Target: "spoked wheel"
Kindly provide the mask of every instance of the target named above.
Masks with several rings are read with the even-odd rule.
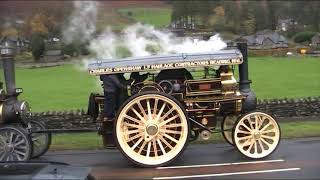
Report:
[[[248,114],[247,114],[238,120],[234,128],[233,133],[234,142],[239,151],[244,155],[250,158],[263,158],[271,154],[277,147],[279,143],[280,139],[280,129],[275,119],[271,117],[271,116],[261,112],[253,112]]]
[[[31,136],[32,141],[33,145],[33,151],[32,158],[36,158],[41,156],[48,151],[49,148],[51,144],[52,136],[51,138],[51,133],[32,133]],[[45,125],[41,122],[32,120],[30,122],[32,131],[43,130],[45,129]]]
[[[222,134],[224,138],[230,145],[234,146],[234,144],[232,136],[232,130],[238,118],[238,116],[234,115],[229,115],[225,116],[221,124],[221,128]]]
[[[26,131],[22,128],[13,126],[5,126],[0,128],[0,161],[25,161],[30,159],[32,154],[32,147],[31,140],[29,136]]]
[[[119,113],[115,126],[116,141],[122,153],[130,160],[136,164],[142,166],[150,167],[166,165],[170,163],[182,153],[186,146],[188,139],[189,127],[189,123],[186,116],[185,111],[182,110],[180,103],[173,98],[163,93],[153,92],[147,92],[134,96],[127,101]]]

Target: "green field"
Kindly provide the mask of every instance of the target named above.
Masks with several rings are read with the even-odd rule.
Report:
[[[320,70],[319,72],[320,64],[320,58],[301,58],[297,57],[293,58],[281,58],[259,57],[255,57],[253,58],[249,58],[249,76],[252,81],[252,87],[256,93],[258,98],[263,99],[278,98],[285,97],[292,98],[296,97],[313,96],[320,96]]]
[[[84,133],[80,134],[62,134],[54,135],[52,144],[50,150],[57,150],[76,149],[80,150],[93,149],[103,149],[102,141],[102,137],[97,135],[97,133]],[[305,121],[301,122],[288,122],[280,123],[281,131],[281,138],[292,138],[309,137],[313,137],[320,136],[320,121]],[[216,134],[212,134],[211,140],[207,141],[204,141],[198,140],[193,143],[216,143],[225,142],[220,132]]]
[[[17,87],[22,87],[24,92],[21,98],[27,100],[31,104],[33,112],[38,112],[52,110],[86,109],[90,92],[97,92],[101,91],[100,83],[95,76],[91,76],[86,70],[80,70],[81,65],[65,65],[57,67],[34,69],[27,69],[17,68],[16,75]],[[250,78],[253,82],[252,87],[256,93],[259,99],[282,98],[286,97],[288,98],[312,96],[320,96],[320,75],[319,71],[320,63],[320,58],[282,58],[260,57],[253,57],[249,59]],[[4,75],[1,71],[0,82]]]
[[[125,8],[123,9],[118,9],[117,12],[118,12],[123,16],[135,22],[140,22],[144,24],[150,24],[156,27],[163,27],[171,23],[171,11],[173,11],[169,8]]]
[[[37,112],[53,110],[62,110],[60,111],[75,109],[86,109],[88,100],[89,94],[94,91],[99,92],[100,88],[96,77],[88,74],[86,70],[80,70],[80,65],[66,65],[62,66],[49,68],[31,69],[27,69],[17,68],[16,73],[16,79],[17,87],[21,87],[24,89],[24,93],[20,98],[28,101],[31,106],[33,112]]]

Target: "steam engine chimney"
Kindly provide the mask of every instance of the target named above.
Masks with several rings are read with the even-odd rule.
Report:
[[[239,65],[239,75],[240,79],[239,86],[241,94],[246,95],[247,97],[244,101],[242,105],[243,112],[244,111],[250,111],[256,109],[257,100],[256,97],[255,93],[250,89],[251,80],[249,80],[248,63],[247,43],[237,43],[237,46],[238,48],[241,52],[243,56],[243,63]]]
[[[4,72],[5,82],[7,93],[8,95],[16,98],[16,96],[12,96],[16,93],[15,91],[16,87],[15,80],[15,74],[14,59],[14,55],[15,51],[14,47],[9,41],[5,41],[1,48],[1,59],[3,62],[3,68]]]

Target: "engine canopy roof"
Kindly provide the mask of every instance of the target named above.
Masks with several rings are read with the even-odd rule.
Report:
[[[243,57],[240,51],[236,49],[230,50],[223,50],[210,52],[198,53],[188,53],[165,55],[159,55],[139,57],[128,58],[118,59],[98,59],[93,61],[88,64],[88,69],[90,74],[94,75],[109,74],[125,73],[132,72],[136,72],[153,71],[165,69],[176,69],[185,68],[204,67],[240,64],[243,62]]]

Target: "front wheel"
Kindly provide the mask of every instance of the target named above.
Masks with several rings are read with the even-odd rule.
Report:
[[[241,153],[247,157],[256,159],[259,158],[263,158],[271,154],[277,147],[279,143],[280,139],[280,130],[279,126],[274,118],[267,114],[260,112],[252,112],[245,115],[238,120],[235,125],[233,132],[233,140],[237,148]]]
[[[129,160],[138,165],[148,167],[162,166],[168,164],[181,155],[188,141],[189,123],[184,110],[179,102],[172,97],[164,93],[156,92],[146,92],[132,97],[126,102],[119,112],[115,125],[116,142],[121,151]]]

